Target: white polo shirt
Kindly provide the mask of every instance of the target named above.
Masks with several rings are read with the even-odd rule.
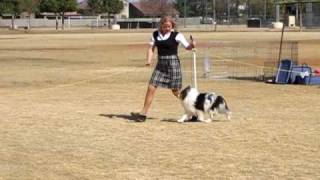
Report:
[[[186,49],[189,45],[189,43],[186,39],[183,34],[179,32],[176,36],[175,39],[178,43],[181,43]],[[164,35],[161,34],[159,30],[158,33],[159,31],[157,38],[158,41],[166,40],[170,37],[171,33],[171,32],[175,31],[173,29],[172,31],[167,33]],[[153,36],[152,35],[150,42],[148,43],[152,46],[154,46],[155,40]]]

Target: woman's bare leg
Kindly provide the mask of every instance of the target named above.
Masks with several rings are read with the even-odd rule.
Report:
[[[151,104],[153,100],[157,87],[154,86],[150,84],[148,87],[145,98],[144,106],[141,112],[141,114],[146,115],[148,112],[151,106]]]

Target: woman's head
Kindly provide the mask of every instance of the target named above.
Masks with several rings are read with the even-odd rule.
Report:
[[[160,21],[160,25],[159,29],[161,33],[167,33],[171,31],[171,30],[175,28],[176,24],[172,17],[168,16],[163,16],[165,17],[162,17]]]

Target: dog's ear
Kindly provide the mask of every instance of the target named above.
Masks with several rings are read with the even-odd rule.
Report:
[[[189,91],[191,88],[191,86],[189,85],[183,89]]]
[[[187,93],[191,90],[191,86],[189,85],[185,87],[181,92],[183,92]]]
[[[187,95],[189,92],[191,88],[190,84],[189,86],[185,87],[180,93],[180,99],[184,100]]]

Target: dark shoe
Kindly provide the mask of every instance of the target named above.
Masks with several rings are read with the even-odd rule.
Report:
[[[147,115],[143,115],[139,113],[131,112],[131,114],[134,118],[134,121],[137,122],[145,122],[147,117],[145,116]]]

